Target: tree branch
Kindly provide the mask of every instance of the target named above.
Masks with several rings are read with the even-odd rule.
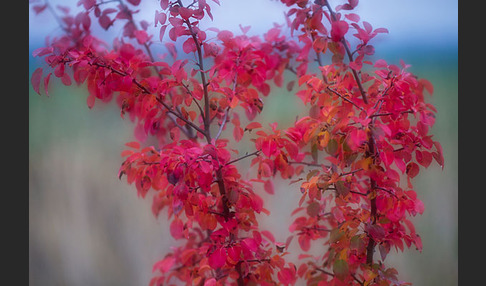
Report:
[[[258,150],[256,151],[248,154],[247,152],[244,156],[243,156],[239,158],[233,160],[226,163],[225,166],[228,165],[232,164],[239,161],[251,156],[256,155],[254,156],[259,156],[260,150]]]
[[[366,104],[368,104],[367,96],[360,79],[356,70],[350,67],[361,94],[364,102]],[[343,37],[341,41],[346,51],[346,53],[350,62],[354,62],[353,56],[347,43],[345,38]],[[325,1],[325,4],[329,11],[331,15],[332,20],[335,21],[337,20],[336,16],[328,1]]]
[[[327,89],[335,94],[339,97],[346,101],[346,102],[350,103],[362,111],[364,111],[364,109],[363,108],[359,106],[355,103],[344,96],[340,94],[340,93],[333,89],[328,86],[325,88]]]

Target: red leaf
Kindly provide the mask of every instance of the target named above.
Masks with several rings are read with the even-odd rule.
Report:
[[[241,30],[243,33],[244,34],[246,34],[249,30],[251,27],[252,26],[246,26],[244,27],[240,24],[239,26]]]
[[[351,21],[355,22],[359,22],[360,18],[360,16],[354,13],[351,13],[344,16]]]
[[[99,23],[102,28],[106,30],[107,30],[112,23],[112,21],[108,16],[103,14],[99,18]]]
[[[427,91],[430,95],[432,95],[434,91],[434,88],[431,82],[425,79],[420,79],[419,82]]]
[[[164,10],[166,10],[168,8],[169,4],[169,0],[160,0],[160,7]]]
[[[174,264],[176,260],[175,257],[171,256],[169,256],[157,262],[153,265],[153,272],[160,270],[160,272],[164,273],[169,271]]]
[[[31,83],[33,87],[34,91],[36,91],[40,96],[40,86],[43,70],[42,68],[37,68],[33,73],[31,79]]]
[[[191,53],[196,51],[196,45],[193,39],[192,38],[188,38],[183,44],[183,51],[187,54]]]
[[[212,277],[214,278],[211,278],[205,281],[203,286],[214,286],[218,285],[218,283],[216,279],[217,278]]]
[[[415,211],[421,214],[423,214],[423,213],[425,209],[425,207],[422,201],[418,199],[415,200],[414,209]]]
[[[224,248],[223,247],[221,248],[217,248],[213,253],[209,255],[208,260],[208,264],[214,269],[218,269],[224,266],[226,262],[226,258],[227,254]]]
[[[193,14],[193,10],[188,8],[183,7],[179,7],[179,12],[182,18],[186,20],[188,20],[192,15]]]
[[[177,58],[177,53],[176,48],[174,44],[170,42],[168,42],[164,44],[167,49],[168,50],[170,54],[174,59]],[[165,27],[164,30],[165,32]],[[162,34],[162,31],[161,32]]]
[[[65,72],[61,78],[62,83],[67,86],[70,86],[72,84],[71,77],[67,74]]]
[[[318,53],[323,53],[326,51],[327,47],[327,39],[323,37],[319,37],[314,40],[313,45],[314,50]]]
[[[96,3],[96,0],[80,0],[77,4],[79,7],[82,4],[86,10],[88,10],[92,8]]]
[[[227,249],[227,254],[230,260],[231,260],[236,264],[239,260],[240,262],[241,250],[241,246],[237,245],[233,245],[235,246],[229,246]]]
[[[378,28],[374,30],[374,33],[389,33],[388,29],[384,28]]]
[[[61,63],[62,64],[58,64],[54,71],[55,76],[58,77],[62,77],[64,75],[65,65]]]
[[[49,96],[48,91],[48,85],[50,77],[52,73],[49,73],[44,79],[44,90],[47,96]]]
[[[220,31],[217,36],[219,40],[221,40],[223,42],[229,41],[232,37],[233,39],[233,33],[227,30],[222,30],[224,31]]]
[[[175,218],[170,225],[170,232],[173,238],[178,239],[183,238],[183,232],[184,224],[181,219],[177,218]]]
[[[274,194],[274,188],[273,181],[271,180],[267,180],[266,182],[265,180],[264,187],[265,191],[270,194]]]
[[[295,283],[296,277],[296,272],[295,268],[296,267],[292,268],[285,267],[279,271],[277,275],[280,282],[284,285],[291,285]]]
[[[412,178],[419,174],[419,167],[416,163],[412,162],[411,162],[407,165],[406,170],[406,172],[409,177]]]
[[[132,4],[132,5],[136,6],[140,4],[141,0],[128,0],[126,1]]]
[[[386,233],[384,229],[380,226],[375,224],[371,224],[366,227],[366,230],[368,233],[372,238],[374,240],[378,242],[384,239],[386,235]]]
[[[245,128],[245,131],[248,130],[250,131],[254,129],[260,128],[263,126],[258,122],[253,122],[249,123]]]
[[[233,134],[234,138],[237,142],[241,141],[241,138],[242,140],[244,134],[244,130],[240,127],[239,126],[235,126],[233,130]]]
[[[95,96],[91,94],[87,97],[87,104],[90,109],[92,109],[95,103]]]
[[[137,30],[133,32],[139,44],[143,45],[144,44],[149,40],[149,37],[146,31],[142,30]]]
[[[344,36],[347,32],[349,28],[349,26],[347,22],[343,21],[334,21],[333,23],[332,21],[331,38],[332,40],[336,42],[338,42],[342,40]]]
[[[242,246],[246,246],[246,248],[252,252],[257,252],[258,248],[258,245],[254,238],[245,238],[242,242]]]
[[[444,160],[442,148],[441,144],[438,142],[434,142],[434,144],[437,150],[437,152],[432,153],[433,157],[441,167],[443,170],[444,166]]]
[[[303,251],[308,251],[310,248],[310,237],[308,235],[304,234],[305,235],[301,235],[298,237],[298,241],[300,246]]]
[[[165,24],[165,23],[167,19],[167,15],[164,13],[160,13],[157,11],[155,11],[155,16],[154,25],[157,26],[157,23],[160,23],[161,25]]]
[[[272,233],[266,230],[260,232],[265,236],[266,237],[267,237],[270,242],[275,243],[275,239]]]
[[[416,155],[416,159],[419,164],[427,168],[431,163],[433,158],[431,153],[427,151],[424,151],[416,150],[415,155]]]
[[[33,6],[33,9],[36,15],[40,13],[47,8],[47,4],[43,4],[45,5],[39,5]]]
[[[129,142],[125,144],[126,146],[136,149],[140,149],[140,143],[136,141],[131,141],[133,142]]]
[[[53,47],[42,47],[33,51],[32,56],[34,57],[41,56],[52,53],[53,51]]]

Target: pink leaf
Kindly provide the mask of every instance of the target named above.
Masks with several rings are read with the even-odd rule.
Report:
[[[106,30],[107,30],[112,23],[112,21],[108,16],[103,14],[99,18],[99,23],[102,28]]]
[[[384,28],[378,28],[374,30],[374,33],[389,33],[388,29]]]
[[[249,130],[250,131],[254,129],[260,128],[263,126],[258,122],[252,122],[248,124],[245,128],[245,130]]]
[[[267,237],[270,242],[275,243],[275,239],[272,233],[266,230],[260,232],[265,236],[266,237]]]
[[[380,59],[376,61],[374,65],[374,67],[379,68],[389,67],[388,66],[388,65],[386,61],[382,59]]]
[[[411,178],[414,178],[417,174],[418,176],[419,171],[419,167],[416,163],[412,162],[410,162],[406,167],[406,171],[407,175]]]
[[[354,13],[351,13],[344,16],[351,21],[355,22],[359,22],[360,18],[360,16]]]
[[[136,141],[131,141],[133,142],[129,142],[125,144],[126,146],[136,149],[140,149],[140,143]]]
[[[208,260],[208,264],[214,269],[218,269],[224,266],[226,262],[226,257],[227,255],[225,250],[222,246],[222,248],[217,248],[213,253],[209,255]]]
[[[169,1],[167,0],[160,0],[160,7],[164,10],[166,10],[167,9],[169,5]]]
[[[366,227],[366,230],[368,233],[373,239],[373,240],[378,241],[378,242],[382,240],[386,237],[386,233],[384,229],[380,226],[376,224],[371,224]]]
[[[65,72],[61,78],[62,83],[67,86],[70,86],[72,84],[71,77],[66,73]]]
[[[214,286],[218,285],[216,278],[212,277],[214,278],[211,278],[205,281],[203,286]]]
[[[267,180],[266,182],[265,180],[264,187],[265,191],[270,194],[274,194],[274,188],[273,181],[271,180]]]
[[[90,109],[92,109],[95,103],[95,96],[91,94],[87,97],[87,104]]]
[[[79,7],[82,4],[86,10],[88,10],[92,8],[96,3],[96,0],[80,0],[77,4]]]
[[[177,239],[183,238],[183,233],[184,223],[179,218],[175,218],[170,225],[170,232],[173,238]]]
[[[240,24],[239,26],[241,30],[243,33],[244,34],[246,34],[249,30],[251,27],[252,26],[243,26]]]
[[[332,40],[336,42],[338,42],[342,40],[344,36],[347,32],[349,28],[349,26],[347,22],[343,21],[334,21],[333,23],[332,21],[331,38]]]
[[[160,270],[160,272],[164,273],[169,271],[174,264],[176,260],[175,257],[171,256],[169,256],[157,262],[153,265],[153,272]]]
[[[258,245],[254,238],[246,238],[242,241],[242,245],[245,246],[246,246],[246,248],[252,252],[256,252],[258,249]]]
[[[155,27],[159,22],[161,25],[165,24],[165,23],[167,19],[167,15],[164,13],[160,13],[157,11],[155,11],[155,19],[154,23]]]
[[[53,47],[42,47],[33,51],[32,56],[34,57],[41,56],[52,53],[53,51]]]
[[[188,38],[183,44],[183,51],[187,54],[191,53],[196,51],[196,45],[193,39],[192,38]]]
[[[50,77],[52,73],[49,73],[44,79],[44,90],[47,96],[49,96],[48,91],[48,85]]]
[[[310,237],[308,235],[304,234],[298,237],[298,241],[300,246],[303,251],[308,251],[310,248]]]
[[[188,20],[192,15],[193,14],[193,10],[188,8],[183,7],[179,7],[179,12],[182,18],[186,20]]]
[[[132,5],[136,6],[140,4],[141,0],[128,0],[126,1],[132,4]]]
[[[296,274],[295,267],[291,268],[285,267],[279,271],[277,276],[278,276],[279,281],[284,285],[290,285],[294,284],[296,279],[295,274]]]
[[[42,68],[37,68],[33,73],[31,79],[31,83],[33,87],[34,91],[36,91],[40,96],[40,86],[43,70]]]
[[[143,45],[144,44],[149,40],[149,37],[146,31],[142,30],[137,30],[133,32],[139,44]]]
[[[33,6],[33,9],[36,15],[40,13],[47,8],[47,4],[43,4],[45,5],[39,5]]]

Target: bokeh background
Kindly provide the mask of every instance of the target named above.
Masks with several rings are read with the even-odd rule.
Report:
[[[155,219],[150,210],[151,198],[137,198],[135,187],[117,179],[117,172],[122,160],[120,153],[124,148],[124,143],[134,140],[131,121],[121,119],[115,104],[98,104],[90,111],[86,105],[87,91],[82,87],[64,87],[53,79],[49,91],[50,97],[40,96],[29,88],[29,285],[148,285],[153,263],[162,258],[172,245],[178,243],[171,239],[164,216]],[[357,13],[375,27],[386,27],[391,33],[377,37],[375,42],[376,56],[398,65],[400,59],[411,65],[410,71],[432,82],[435,92],[429,100],[437,107],[438,112],[433,132],[436,139],[442,143],[446,163],[443,170],[434,165],[415,178],[416,190],[426,207],[424,214],[413,219],[425,246],[421,254],[413,248],[403,253],[392,252],[386,260],[398,269],[401,278],[417,285],[458,285],[458,53],[457,0],[420,0],[372,0],[361,1]],[[204,24],[239,31],[239,24],[252,26],[251,33],[261,34],[277,23],[283,23],[283,6],[276,0],[222,0],[220,7],[213,5],[214,22]],[[277,239],[284,240],[288,233],[287,227],[292,220],[290,214],[300,194],[285,183],[277,183],[277,195],[265,198],[266,207],[273,213],[270,217],[262,217],[262,226],[275,231]],[[32,51],[43,45],[46,35],[51,37],[61,32],[53,18],[46,13],[36,16],[29,10],[29,75],[38,67],[43,65],[42,60],[31,58]],[[279,121],[282,129],[289,125],[299,113],[301,105],[290,93],[283,91],[271,95],[265,101],[265,122]],[[152,20],[159,1],[145,0],[139,17]],[[77,1],[52,1],[52,5],[61,4],[76,8]],[[113,35],[119,35],[120,30],[115,30]]]

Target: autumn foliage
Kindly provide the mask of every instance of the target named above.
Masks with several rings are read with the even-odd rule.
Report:
[[[249,27],[242,27],[238,34],[222,28],[201,27],[200,20],[208,17],[212,19],[211,6],[220,4],[218,0],[160,1],[152,19],[136,20],[137,12],[145,7],[140,0],[81,0],[76,3],[83,11],[71,16],[69,8],[33,1],[31,7],[35,13],[53,13],[62,30],[60,34],[47,40],[46,46],[35,50],[32,56],[44,58],[46,65],[35,70],[30,80],[36,93],[48,95],[49,84],[54,77],[66,85],[85,85],[89,93],[86,100],[89,109],[98,104],[115,101],[120,109],[120,116],[134,122],[136,141],[127,143],[118,176],[134,186],[141,197],[153,192],[152,213],[169,219],[171,236],[180,243],[153,265],[153,278],[149,285],[295,285],[403,285],[396,270],[386,265],[386,257],[391,250],[422,249],[421,239],[409,218],[424,212],[424,207],[413,186],[413,178],[435,161],[442,167],[444,162],[440,144],[434,141],[429,132],[434,123],[436,110],[425,98],[434,92],[431,83],[409,72],[407,64],[394,65],[382,60],[370,60],[375,51],[371,41],[388,30],[375,27],[353,12],[359,0],[337,1],[280,0],[287,10],[282,25],[276,25],[262,36],[248,36]],[[287,226],[292,235],[285,241],[276,241],[271,229],[260,229],[258,217],[270,214],[262,198],[262,193],[285,195],[284,191],[273,188],[275,178],[288,180],[289,189],[302,194],[292,213],[293,223]],[[292,91],[308,108],[290,127],[280,128],[276,122],[263,127],[257,118],[264,111],[265,100],[280,89]],[[104,43],[102,35],[95,35],[95,24],[107,31],[115,27],[122,30],[112,44]],[[297,261],[289,261],[289,243],[298,243],[301,252]],[[323,253],[308,253],[313,244],[326,246]],[[236,145],[250,141],[247,153],[239,154]],[[250,162],[252,172],[238,168],[244,159]],[[154,54],[153,43],[164,46],[164,54]],[[146,143],[148,136],[156,139],[154,146]],[[157,33],[151,35],[149,27],[156,27]]]

